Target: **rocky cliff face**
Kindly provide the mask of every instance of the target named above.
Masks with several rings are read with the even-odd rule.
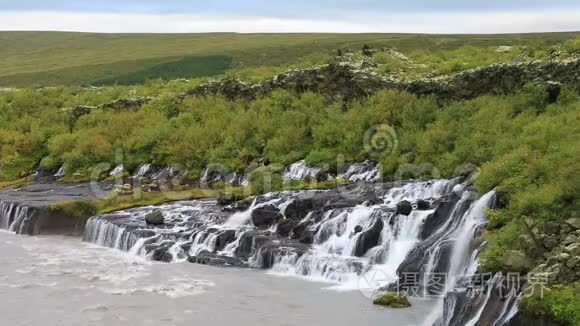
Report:
[[[560,84],[568,84],[580,89],[580,62],[578,58],[563,60],[518,62],[502,63],[465,71],[452,76],[411,80],[406,80],[380,76],[373,69],[374,64],[370,58],[355,60],[353,56],[338,56],[330,64],[285,72],[259,84],[251,85],[234,78],[228,78],[211,81],[194,88],[180,96],[180,100],[193,95],[203,96],[219,94],[231,99],[240,98],[250,100],[278,89],[299,93],[308,92],[318,92],[336,99],[348,100],[369,95],[385,89],[402,90],[421,95],[432,94],[445,99],[466,99],[485,94],[501,94],[508,93],[529,82],[548,83],[556,87]]]
[[[0,228],[12,231],[18,234],[32,235],[43,234],[57,234],[80,235],[84,230],[85,221],[65,213],[51,209],[50,205],[55,202],[64,201],[93,198],[94,196],[89,184],[68,185],[64,184],[49,183],[47,184],[36,184],[14,189],[10,188],[0,191]]]

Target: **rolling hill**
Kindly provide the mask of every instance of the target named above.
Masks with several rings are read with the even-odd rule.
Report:
[[[556,43],[578,36],[578,33],[515,34],[495,35],[430,35],[408,34],[247,34],[225,33],[195,34],[102,34],[59,32],[0,32],[0,55],[3,63],[0,67],[0,87],[20,87],[54,85],[97,84],[126,84],[139,83],[151,78],[188,78],[218,75],[230,70],[263,66],[278,66],[293,63],[312,53],[333,53],[339,48],[360,48],[364,43],[375,47],[393,47],[401,50],[428,49],[451,49],[466,45],[484,46],[517,45],[537,43]]]

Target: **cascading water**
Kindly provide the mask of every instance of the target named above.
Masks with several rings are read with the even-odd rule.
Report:
[[[219,169],[210,168],[206,168],[202,173],[200,180],[201,184],[213,183],[221,181],[235,185],[240,185],[244,186],[248,184],[247,178],[242,174],[235,172],[229,172]]]
[[[315,178],[322,169],[308,166],[304,160],[302,160],[289,165],[286,169],[283,174],[283,178],[294,180],[298,180],[306,178],[306,177]]]
[[[59,178],[64,176],[65,174],[65,167],[63,164],[54,175],[54,177]]]
[[[32,234],[35,220],[36,216],[37,218],[38,211],[31,207],[19,205],[11,202],[0,202],[0,229],[4,229],[20,234]]]
[[[122,164],[117,166],[108,174],[111,176],[116,176],[122,174],[124,170],[124,166]]]
[[[373,182],[379,180],[381,176],[380,170],[375,164],[368,161],[364,161],[366,162],[357,163],[349,165],[347,171],[339,176],[341,178],[355,182],[360,181]]]
[[[472,247],[472,241],[485,223],[484,209],[492,204],[495,196],[493,191],[477,199],[474,191],[455,180],[435,180],[424,182],[412,182],[401,184],[358,184],[332,190],[271,193],[256,198],[248,210],[234,213],[223,210],[214,200],[181,202],[154,207],[143,207],[91,218],[86,226],[85,240],[163,261],[189,261],[207,264],[245,266],[270,269],[272,273],[295,276],[332,283],[338,289],[357,289],[361,275],[370,270],[380,271],[386,283],[394,284],[403,272],[417,272],[426,281],[428,273],[447,272],[450,276],[447,292],[459,287],[462,276],[473,273],[477,267],[477,248]],[[165,224],[158,226],[145,224],[145,215],[158,209],[165,215]],[[399,205],[407,201],[412,207],[410,212],[399,212]],[[507,307],[503,319],[512,313],[511,307]],[[431,288],[425,283],[422,290],[428,294]]]
[[[140,166],[139,166],[135,174],[136,177],[143,177],[147,175],[152,169],[152,164],[144,164]]]

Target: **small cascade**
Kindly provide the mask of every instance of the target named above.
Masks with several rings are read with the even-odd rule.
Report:
[[[59,178],[65,176],[65,167],[63,164],[54,175],[54,177]]]
[[[0,229],[4,229],[20,234],[32,235],[34,231],[34,226],[39,213],[39,211],[32,207],[24,206],[9,202],[0,202]]]
[[[150,173],[150,172],[152,169],[152,164],[142,164],[144,165],[140,165],[136,171],[135,176],[136,177],[143,177]]]
[[[341,178],[355,182],[359,181],[372,182],[377,181],[381,179],[381,173],[379,168],[373,163],[369,161],[364,161],[364,162],[352,164],[348,167],[347,171],[339,176]]]
[[[111,176],[116,176],[122,174],[124,170],[124,166],[122,164],[117,166],[108,174]]]
[[[304,179],[307,177],[312,178],[316,178],[317,174],[322,170],[320,168],[312,167],[306,164],[305,160],[301,160],[290,165],[284,170],[283,177],[286,179],[295,180],[299,180]]]
[[[135,233],[129,231],[129,229],[119,225],[111,223],[109,221],[93,217],[87,221],[86,230],[84,237],[84,241],[90,242],[105,247],[109,247],[125,251],[131,251],[136,244],[140,240]]]
[[[208,184],[222,181],[233,185],[240,186],[245,186],[249,184],[248,179],[242,174],[235,172],[232,173],[224,171],[218,169],[206,168],[202,173],[200,180],[201,184]]]

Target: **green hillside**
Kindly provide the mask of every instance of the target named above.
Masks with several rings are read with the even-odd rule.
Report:
[[[231,70],[256,67],[288,65],[314,53],[329,54],[335,52],[337,48],[360,48],[364,43],[375,47],[392,47],[403,51],[452,49],[467,45],[482,46],[552,44],[578,36],[580,33],[564,33],[501,35],[428,35],[406,34],[242,34],[228,33],[194,34],[102,34],[55,32],[0,32],[0,55],[3,63],[0,67],[0,87],[14,87],[52,85],[139,83],[146,79],[161,78],[167,79],[212,76]]]

